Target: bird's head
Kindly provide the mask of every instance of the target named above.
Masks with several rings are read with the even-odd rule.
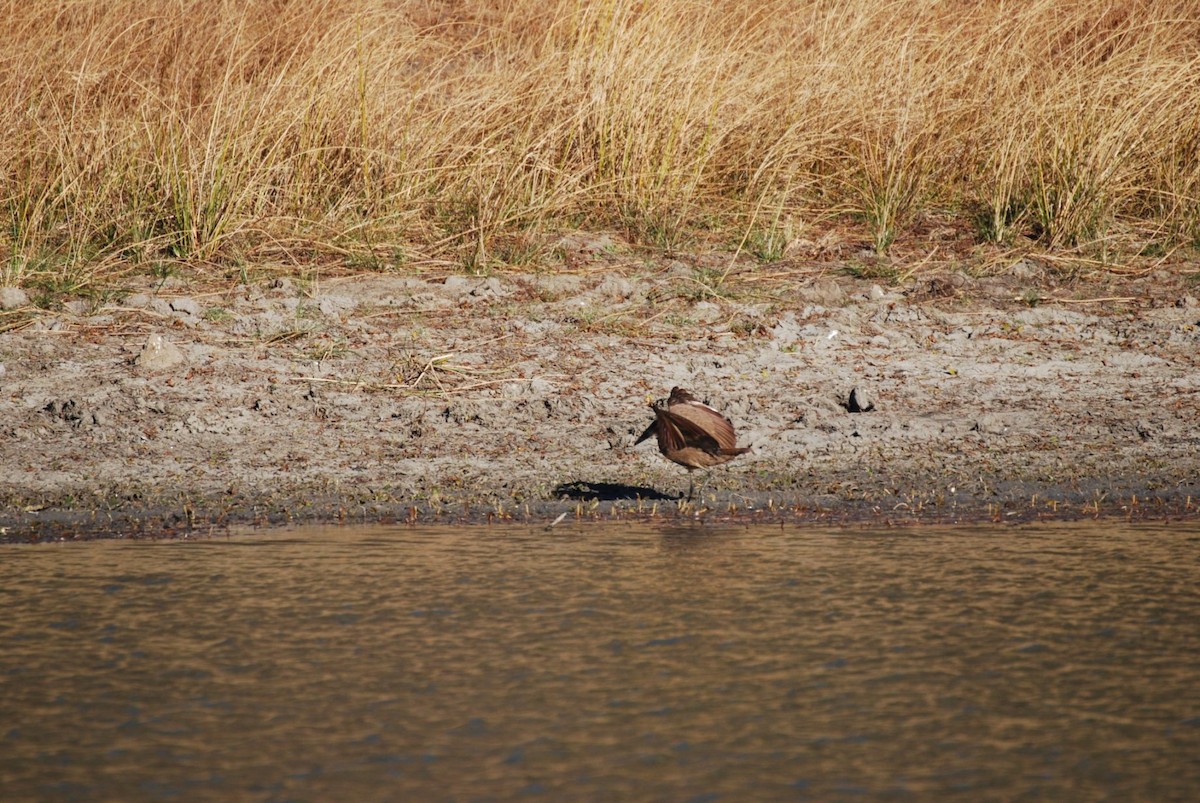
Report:
[[[656,412],[661,409],[666,409],[668,402],[667,398],[654,399],[650,393],[646,393],[645,399],[649,407]]]

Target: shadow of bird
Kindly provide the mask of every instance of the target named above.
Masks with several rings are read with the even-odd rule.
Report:
[[[708,468],[725,463],[749,451],[749,447],[736,447],[736,435],[731,422],[719,412],[694,398],[687,390],[673,386],[669,398],[656,401],[650,405],[655,414],[655,419],[633,444],[638,445],[652,435],[656,437],[660,453],[669,460],[685,467],[689,473],[689,488],[687,499],[691,500],[695,488],[690,473],[697,468]]]
[[[590,501],[594,500],[601,501],[635,500],[664,501],[672,498],[652,488],[604,482],[593,482],[581,480],[568,483],[561,483],[553,489],[556,497],[567,497],[573,499]]]

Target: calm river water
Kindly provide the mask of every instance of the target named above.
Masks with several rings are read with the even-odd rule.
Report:
[[[616,527],[416,529],[406,527],[306,528],[192,542],[122,542],[0,547],[0,799],[18,800],[696,800],[1196,800],[1200,784],[1200,526],[1122,526],[1078,526],[878,531]]]

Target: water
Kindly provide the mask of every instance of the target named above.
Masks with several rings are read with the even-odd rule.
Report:
[[[881,532],[623,527],[437,530],[401,528],[305,529],[199,542],[124,542],[0,547],[0,798],[16,800],[536,800],[1042,799],[1192,800],[1200,785],[1200,527],[1169,528],[1109,526]]]

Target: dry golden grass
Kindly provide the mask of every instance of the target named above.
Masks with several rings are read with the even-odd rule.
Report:
[[[732,0],[474,2],[307,0],[218,4],[189,0],[9,3],[0,28],[0,199],[0,285],[52,280],[61,290],[178,261],[228,271],[249,264],[301,265],[334,261],[384,269],[440,260],[475,269],[525,258],[547,232],[616,226],[645,244],[670,248],[701,238],[772,260],[813,227],[846,226],[883,252],[929,218],[969,227],[978,243],[1031,236],[1042,248],[1164,252],[1200,241],[1200,7],[1191,0]]]

